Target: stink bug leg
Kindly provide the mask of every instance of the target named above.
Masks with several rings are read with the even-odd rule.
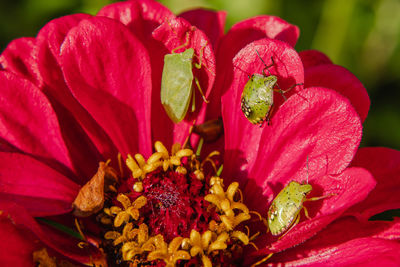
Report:
[[[200,70],[201,66],[204,46],[200,52],[199,63],[197,64],[193,62],[193,58],[197,57],[193,48],[188,48],[179,54],[174,52],[189,45],[189,31],[186,34],[186,39],[185,43],[173,49],[170,54],[165,55],[164,60],[164,65],[162,74],[161,89],[161,102],[167,114],[174,123],[178,123],[185,117],[188,110],[189,104],[192,98],[192,111],[195,111],[195,98],[193,81],[200,92],[205,102],[208,103],[202,91],[198,80],[193,73],[193,66]]]
[[[251,265],[251,267],[254,267],[259,265],[263,263],[273,256],[273,253],[268,254],[266,257],[265,257],[259,261]]]
[[[199,63],[194,63],[194,65],[197,69],[201,69],[202,65],[203,56],[205,45],[201,48],[199,57]],[[209,103],[209,102],[206,98],[202,90],[198,80],[197,77],[193,77],[195,78],[195,82],[200,93],[202,97],[204,102]]]

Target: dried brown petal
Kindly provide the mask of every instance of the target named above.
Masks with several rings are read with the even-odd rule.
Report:
[[[77,196],[72,205],[73,205],[74,210],[73,212],[75,216],[80,217],[87,217],[98,212],[103,208],[104,200],[104,190],[105,176],[108,181],[112,180],[117,176],[114,176],[114,172],[108,167],[106,163],[100,161],[99,167],[97,173],[93,176],[91,180],[84,185],[80,190]]]

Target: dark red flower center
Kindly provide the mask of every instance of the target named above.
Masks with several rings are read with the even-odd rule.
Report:
[[[207,211],[208,204],[204,199],[206,190],[204,190],[206,186],[193,175],[183,174],[173,171],[162,172],[162,170],[158,170],[148,174],[146,178],[143,182],[143,190],[142,195],[146,196],[148,202],[146,206],[142,208],[142,213],[144,217],[148,218],[149,228],[153,230],[155,234],[163,234],[166,241],[170,242],[175,236],[189,236],[191,229],[204,230],[208,228],[208,220],[209,215]]]
[[[156,152],[146,160],[139,153],[133,157],[129,155],[126,162],[133,176],[123,181],[114,200],[105,205],[100,221],[105,224],[104,247],[110,265],[120,264],[137,266],[143,264],[151,265],[186,266],[201,265],[208,266],[213,263],[223,266],[231,266],[238,263],[243,247],[251,243],[248,230],[244,226],[244,222],[250,219],[250,212],[242,202],[237,183],[232,183],[225,191],[222,179],[216,175],[216,163],[210,158],[218,153],[211,153],[205,161],[200,161],[191,149],[182,148],[178,145],[174,145],[170,154],[160,142],[156,142],[155,147]],[[211,162],[210,166],[205,166],[207,162]]]

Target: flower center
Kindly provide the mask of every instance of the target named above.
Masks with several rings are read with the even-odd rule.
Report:
[[[199,215],[197,211],[204,211],[208,205],[204,200],[204,196],[203,183],[196,178],[177,172],[170,170],[166,172],[159,170],[148,174],[143,183],[143,190],[142,194],[147,198],[148,204],[142,210],[141,216],[148,218],[149,227],[157,234],[163,234],[166,241],[170,242],[178,234],[185,236],[189,236],[192,225],[196,225],[196,229],[206,229],[207,225],[204,219],[200,220]]]
[[[224,190],[223,180],[218,176],[217,165],[211,157],[220,154],[214,151],[202,161],[195,155],[191,149],[183,148],[178,144],[173,145],[170,154],[161,142],[155,142],[155,153],[146,160],[139,154],[132,156],[128,155],[126,163],[131,172],[131,177],[121,182],[114,201],[106,201],[103,211],[98,216],[106,229],[104,237],[103,247],[110,265],[122,264],[127,266],[148,265],[184,266],[195,265],[212,266],[213,263],[222,266],[240,265],[241,254],[245,245],[252,244],[248,228],[243,224],[251,218],[249,209],[242,203],[242,195],[238,187],[238,183],[232,183]]]

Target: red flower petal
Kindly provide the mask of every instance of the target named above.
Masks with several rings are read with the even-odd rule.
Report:
[[[290,230],[286,235],[279,239],[272,242],[267,250],[275,252],[284,250],[301,243],[310,238],[320,231],[337,218],[347,209],[356,203],[360,202],[366,198],[369,192],[373,189],[376,184],[371,174],[362,168],[348,168],[337,177],[327,175],[320,177],[316,177],[309,182],[314,188],[309,197],[336,194],[323,200],[314,201],[305,203],[311,219],[307,219],[302,213],[300,223]],[[275,192],[271,192],[280,185],[272,182],[267,191],[270,199],[267,203],[271,201],[273,196],[276,196],[279,191]],[[304,177],[291,179],[300,182],[305,179]],[[243,192],[247,196],[248,188]],[[260,200],[258,200],[258,207],[260,207]],[[262,248],[258,253],[262,253]]]
[[[400,222],[398,219],[394,222],[384,221],[371,221],[361,222],[352,217],[344,217],[333,222],[325,229],[321,231],[318,235],[297,247],[285,251],[274,256],[270,261],[272,263],[282,262],[289,263],[295,262],[298,263],[315,263],[321,260],[317,255],[325,254],[326,251],[338,249],[348,246],[349,243],[354,244],[359,243],[355,240],[363,240],[369,244],[369,241],[374,240],[395,239],[399,239],[400,231]],[[380,249],[373,247],[370,252],[373,255],[377,257],[374,261],[379,262]],[[326,258],[327,262],[334,262],[338,261],[336,253],[329,258]],[[348,264],[352,263],[355,259],[347,255],[344,263]],[[381,247],[385,250],[390,248],[391,243],[387,243],[389,246]],[[388,260],[384,252],[382,260]],[[360,254],[356,253],[356,257]],[[345,255],[341,255],[338,257],[342,257]],[[365,257],[360,255],[360,258]]]
[[[332,64],[332,62],[327,55],[317,50],[307,50],[299,52],[300,57],[303,63],[304,69],[308,69],[307,68],[319,65],[328,64]]]
[[[379,263],[379,266],[399,266],[400,258],[400,246],[399,242],[373,238],[361,238],[359,239],[351,240],[345,243],[319,251],[311,256],[297,261],[285,262],[291,266],[358,266],[362,267],[375,266]]]
[[[224,34],[224,30],[226,15],[226,11],[218,11],[218,12],[210,10],[202,9],[193,9],[195,10],[190,10],[180,14],[179,16],[185,19],[205,33],[211,42],[215,51],[219,41]]]
[[[280,108],[271,121],[271,125],[263,128],[259,146],[255,150],[243,148],[242,153],[247,158],[252,157],[247,168],[249,172],[248,177],[252,178],[264,191],[264,196],[269,189],[269,184],[279,182],[284,185],[291,179],[298,177],[303,179],[308,175],[311,179],[329,174],[337,174],[343,171],[354,157],[361,139],[362,129],[360,119],[348,99],[330,89],[313,87],[305,89],[290,97]],[[258,151],[258,155],[254,155],[254,151]],[[308,157],[308,172],[306,165]],[[241,141],[242,136],[236,137]],[[233,162],[234,166],[240,162]],[[236,129],[244,127],[240,125]],[[249,131],[246,135],[252,135]]]
[[[112,156],[104,158],[97,149],[95,145],[68,110],[59,104],[56,100],[49,97],[52,101],[53,108],[60,122],[61,122],[60,127],[64,141],[68,149],[70,159],[73,163],[75,173],[78,179],[79,184],[84,184],[96,173],[99,161],[105,161],[108,159],[115,159],[116,151]],[[110,148],[109,144],[111,141],[107,138],[108,143],[101,144],[101,148]],[[102,131],[96,136],[101,136]]]
[[[145,49],[139,41],[121,24],[107,18],[96,17],[89,20],[85,20],[69,32],[61,49],[61,58],[64,74],[68,85],[75,96],[97,122],[108,134],[124,157],[129,153],[139,152],[147,156],[151,153],[150,122],[150,101],[151,87],[149,58]]]
[[[262,15],[241,21],[233,26],[227,34],[226,39],[223,41],[229,43],[228,40],[239,49],[237,51],[243,47],[247,44],[256,40],[267,37],[267,38],[274,39],[286,42],[293,47],[294,47],[296,43],[299,36],[299,31],[298,27],[289,23],[278,17],[272,16]]]
[[[167,51],[163,44],[153,38],[152,33],[159,25],[167,21],[175,19],[175,15],[171,13],[168,9],[155,1],[147,0],[142,0],[138,1],[128,1],[109,5],[103,8],[98,14],[119,20],[127,26],[145,45],[149,53],[151,64],[151,71],[153,86],[151,109],[152,135],[154,140],[160,140],[169,148],[173,142],[174,134],[173,129],[175,126],[165,113],[160,101],[160,89],[163,64],[159,64],[163,61],[164,56]],[[182,143],[187,134],[189,125],[184,128],[185,137],[180,137],[178,142]]]
[[[137,2],[139,2],[141,6],[142,14],[143,18],[146,20],[157,22],[160,24],[164,22],[166,18],[175,17],[171,11],[167,8],[158,2],[153,0],[137,0]]]
[[[377,182],[377,187],[369,194],[367,199],[353,207],[349,211],[349,213],[356,216],[361,219],[368,220],[371,216],[390,209],[396,209],[400,208],[400,179],[399,181],[400,173],[400,152],[392,149],[376,147],[377,148],[369,147],[359,149],[352,163],[353,166],[360,166],[370,171]]]
[[[139,0],[137,1],[128,1],[109,5],[103,8],[97,15],[106,16],[120,21],[128,27],[142,42],[148,50],[151,62],[152,95],[151,111],[152,135],[154,140],[161,140],[168,148],[173,142],[173,131],[174,125],[165,113],[160,101],[160,92],[161,78],[163,66],[160,62],[163,62],[163,58],[166,52],[165,46],[153,38],[152,33],[155,29],[167,20],[172,20],[176,17],[171,11],[156,1],[148,0]],[[185,127],[185,132],[187,136],[187,130]],[[180,141],[183,142],[182,137]]]
[[[108,5],[98,12],[98,16],[106,16],[120,21],[130,29],[142,42],[148,50],[151,62],[152,95],[151,112],[152,133],[153,139],[162,141],[169,148],[173,141],[173,134],[172,130],[174,126],[165,113],[160,101],[160,90],[162,70],[163,66],[160,62],[163,62],[163,57],[167,51],[163,45],[152,37],[152,33],[159,25],[170,19],[172,20],[176,17],[171,11],[156,1],[150,0],[140,0],[136,1],[127,1]]]
[[[38,48],[39,66],[40,72],[43,77],[45,85],[42,89],[44,93],[48,96],[59,118],[63,123],[61,129],[71,151],[71,156],[74,160],[75,165],[78,165],[78,169],[83,170],[82,176],[86,178],[90,177],[96,171],[98,161],[114,157],[117,153],[116,149],[109,138],[103,130],[73,96],[65,83],[65,79],[60,66],[60,47],[70,29],[78,25],[80,21],[92,17],[85,14],[76,14],[56,19],[51,21],[42,28],[37,37]],[[81,148],[75,154],[72,148]],[[99,153],[105,158],[100,158]],[[84,162],[87,166],[81,166]]]
[[[169,52],[178,47],[183,45],[188,40],[189,44],[177,52],[181,52],[188,48],[193,48],[196,56],[194,59],[197,63],[201,60],[199,58],[201,55],[202,69],[193,68],[194,75],[198,80],[206,98],[208,98],[215,79],[215,62],[214,53],[210,42],[205,34],[191,25],[185,20],[181,18],[168,20],[158,27],[153,33],[153,37],[163,43]],[[178,124],[174,124],[167,116],[165,111],[161,104],[158,86],[154,88],[152,103],[152,114],[156,114],[152,118],[153,137],[157,140],[161,140],[168,148],[172,144],[171,141],[176,142],[183,143],[188,135],[189,129],[192,125],[195,118],[199,124],[203,122],[207,104],[202,99],[196,87],[194,87],[196,98],[196,111],[193,113],[189,112],[187,118]],[[170,132],[167,132],[163,129],[174,129]],[[157,130],[162,128],[164,132]],[[162,67],[162,65],[157,67]]]
[[[95,254],[90,255],[92,251],[94,253],[97,251],[91,247],[87,249],[80,249],[77,245],[81,240],[67,235],[46,225],[41,225],[29,215],[23,207],[11,202],[3,200],[0,195],[0,209],[5,217],[11,221],[14,225],[20,229],[28,230],[32,233],[41,241],[54,250],[61,254],[84,264],[88,264],[92,262],[93,257],[95,257]]]
[[[217,63],[218,61],[217,77],[220,77],[216,81],[210,97],[213,101],[208,105],[207,114],[207,119],[214,119],[220,116],[221,103],[218,101],[231,85],[232,80],[232,72],[236,72],[237,64],[232,65],[232,61],[236,54],[247,45],[254,41],[265,38],[275,39],[286,42],[293,47],[297,41],[299,34],[299,30],[296,26],[292,25],[277,17],[271,16],[258,16],[240,22],[234,25],[222,39],[217,51]]]
[[[340,66],[332,64],[326,64],[313,67],[307,68],[305,72],[305,87],[318,86],[330,88],[335,90],[347,97],[351,102],[361,117],[363,122],[367,116],[370,104],[370,100],[367,92],[365,88],[359,80],[350,72],[346,69]]]
[[[39,32],[37,36],[37,40],[41,55],[41,63],[53,64],[56,65],[60,55],[60,48],[64,40],[66,35],[70,29],[78,25],[81,20],[91,18],[92,16],[85,14],[74,14],[52,20],[43,27]],[[53,81],[57,81],[60,77],[59,76],[60,74],[57,68],[54,73],[48,70],[49,66],[44,65],[40,66],[41,70],[45,76],[46,80],[51,86]],[[58,87],[59,84],[57,83],[55,87]]]
[[[2,138],[0,138],[0,151],[3,152],[21,152],[20,150],[12,145],[8,142]]]
[[[63,175],[41,162],[23,154],[16,153],[0,152],[0,171],[2,175],[0,177],[0,191],[2,196],[18,203],[26,208],[32,216],[47,216],[66,213],[72,210],[71,205],[75,198],[79,190],[79,186]]]
[[[225,143],[224,176],[232,178],[236,178],[240,180],[246,177],[242,170],[250,170],[255,161],[260,141],[260,137],[264,129],[271,128],[266,124],[262,128],[249,122],[242,112],[240,107],[242,91],[249,78],[248,75],[255,73],[262,73],[264,66],[262,62],[256,53],[256,49],[267,65],[271,63],[271,56],[276,64],[269,69],[272,74],[278,76],[278,85],[284,90],[297,83],[303,83],[303,70],[301,62],[296,51],[288,45],[280,41],[268,39],[261,39],[250,44],[240,51],[234,59],[234,75],[230,86],[227,92],[222,99],[222,111],[225,130]],[[278,112],[280,104],[284,101],[280,94],[274,93],[274,110]],[[299,87],[295,87],[289,93],[285,94],[288,97],[297,91]],[[244,159],[248,162],[239,162]]]
[[[304,243],[303,250],[304,251],[321,249],[325,247],[338,245],[352,239],[367,237],[379,238],[391,240],[400,239],[400,218],[396,218],[395,221],[360,221],[353,217],[349,216],[347,217],[343,217],[331,223],[327,228],[323,230],[315,237]]]
[[[8,142],[26,153],[41,157],[47,160],[57,161],[72,169],[72,164],[69,158],[67,149],[61,135],[58,122],[53,110],[47,99],[38,88],[29,82],[10,73],[4,72],[0,72],[0,84],[2,84],[1,92],[0,111],[0,135]]]
[[[25,229],[18,228],[13,224],[11,220],[7,218],[3,215],[4,216],[0,216],[0,240],[4,241],[0,243],[0,266],[13,266],[18,267],[33,266],[32,255],[33,251],[40,249],[43,245],[39,243],[36,237],[30,232]]]
[[[143,41],[150,36],[152,31],[167,19],[173,19],[175,16],[171,11],[156,1],[148,0],[138,0],[136,1],[128,1],[111,4],[104,7],[98,12],[97,16],[105,16],[119,21],[125,25],[139,38]]]
[[[36,40],[33,38],[24,37],[24,38],[15,39],[9,44],[0,56],[0,70],[3,69],[14,73],[20,75],[24,78],[39,86],[42,82],[42,80],[38,70],[36,44]]]

